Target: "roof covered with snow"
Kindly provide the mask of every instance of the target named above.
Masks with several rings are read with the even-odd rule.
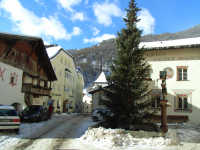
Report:
[[[101,72],[101,73],[98,77],[94,82],[95,83],[107,83],[107,80],[104,72]]]
[[[62,47],[60,46],[55,46],[47,48],[46,48],[49,58],[53,57],[61,48],[62,50]]]
[[[139,46],[140,48],[144,47],[142,48],[149,49],[163,49],[178,48],[187,48],[196,47],[200,47],[200,37],[195,37],[197,38],[189,38],[183,39],[171,40],[163,41],[147,42],[141,42]]]
[[[61,51],[63,51],[68,55],[73,58],[72,54],[63,49],[61,46],[57,45],[55,46],[54,46],[46,48],[49,58],[52,59],[58,55]]]

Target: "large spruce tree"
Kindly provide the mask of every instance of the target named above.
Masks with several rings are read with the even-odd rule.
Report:
[[[140,9],[136,5],[135,0],[130,0],[128,9],[126,9],[127,13],[126,17],[124,19],[127,28],[123,28],[120,33],[119,31],[116,41],[117,47],[117,55],[113,62],[111,69],[111,74],[109,79],[110,85],[109,89],[106,95],[109,101],[105,100],[104,103],[114,114],[111,118],[107,118],[106,122],[113,125],[109,127],[129,128],[132,124],[133,125],[144,123],[145,120],[150,117],[153,111],[151,111],[151,106],[152,100],[147,98],[148,90],[148,83],[147,79],[149,79],[150,75],[150,67],[145,60],[143,54],[144,50],[141,48],[139,48],[139,45],[142,31],[137,28],[137,24],[139,20],[137,14]]]

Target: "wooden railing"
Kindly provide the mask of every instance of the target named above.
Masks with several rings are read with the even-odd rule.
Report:
[[[31,84],[22,84],[22,92],[27,93],[35,94],[45,96],[49,96],[51,91],[51,88],[46,88],[38,86],[35,86]]]

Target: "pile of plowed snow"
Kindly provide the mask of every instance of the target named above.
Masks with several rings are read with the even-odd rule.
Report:
[[[100,128],[89,128],[81,138],[80,138],[82,142],[87,143],[93,143],[94,145],[104,147],[104,146],[108,147],[132,147],[142,145],[155,147],[166,146],[171,144],[172,142],[172,140],[168,138],[161,137],[160,134],[160,133],[153,132],[137,131],[127,131],[123,129],[106,129],[102,127],[98,127]]]

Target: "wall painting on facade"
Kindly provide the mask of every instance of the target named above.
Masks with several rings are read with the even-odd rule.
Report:
[[[6,70],[5,68],[0,67],[0,78],[3,82],[4,78],[4,74]]]
[[[16,72],[12,72],[11,74],[10,72],[10,83],[9,84],[13,87],[17,85],[18,75]]]

